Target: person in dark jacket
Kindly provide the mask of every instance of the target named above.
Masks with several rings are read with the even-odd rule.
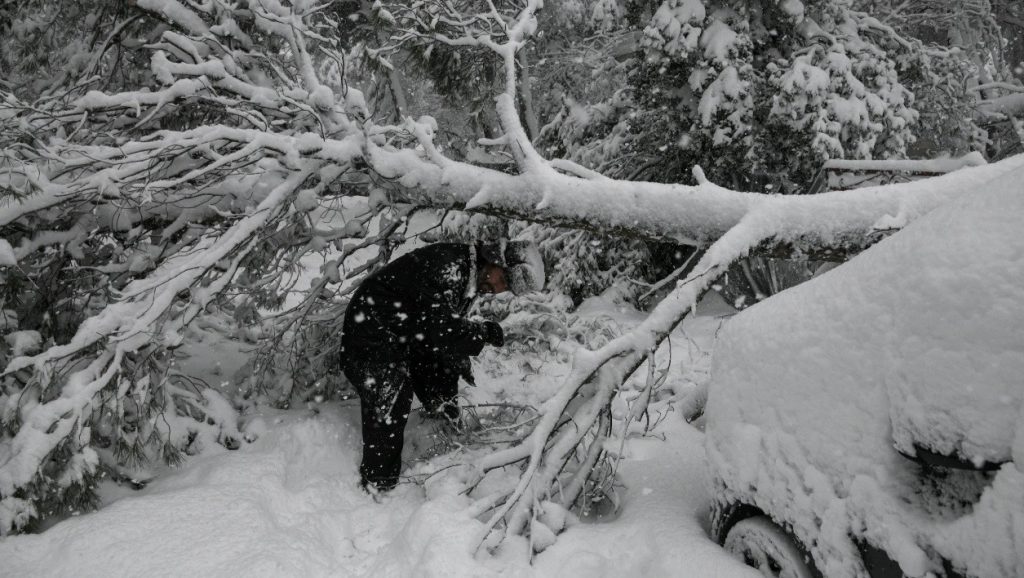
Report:
[[[465,316],[478,293],[500,293],[510,289],[517,293],[541,289],[544,279],[543,264],[535,247],[527,243],[517,242],[499,245],[440,243],[420,248],[400,257],[366,278],[356,290],[346,310],[342,340],[344,373],[360,395],[364,455],[360,468],[362,486],[372,492],[389,491],[399,482],[404,433],[414,393],[428,414],[440,416],[461,428],[457,398],[459,376],[473,383],[469,357],[478,355],[485,345],[503,346],[504,338],[501,326],[493,321],[477,321]]]

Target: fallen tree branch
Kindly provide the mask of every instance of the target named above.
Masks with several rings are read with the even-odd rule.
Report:
[[[884,218],[905,215],[912,218],[970,190],[970,183],[993,178],[1021,164],[1011,158],[992,165],[971,167],[925,181],[879,186],[814,195],[784,196],[732,191],[709,183],[694,186],[640,182],[583,179],[555,172],[512,175],[452,160],[440,165],[421,161],[413,151],[399,151],[370,147],[369,160],[374,169],[403,186],[395,195],[395,200],[597,232],[602,234],[644,238],[700,247],[707,246],[723,236],[746,215],[767,206],[783,206],[789,211],[808,215],[805,229],[797,236],[765,238],[751,253],[768,256],[800,256],[822,260],[842,260],[879,240],[876,224]],[[841,229],[830,227],[835,222],[844,223]],[[810,215],[821,218],[816,225]]]
[[[598,450],[592,445],[584,451],[586,457],[572,470],[568,467],[573,453],[589,436],[596,445],[604,440],[595,429],[623,383],[695,307],[698,300],[714,281],[735,261],[770,239],[787,239],[817,228],[812,213],[805,212],[801,203],[771,202],[755,206],[707,250],[689,276],[634,329],[594,351],[579,351],[574,359],[572,371],[557,393],[542,408],[541,419],[531,435],[520,445],[487,455],[475,464],[480,474],[527,460],[518,484],[504,497],[502,505],[485,524],[478,539],[478,548],[488,542],[488,538],[499,522],[505,522],[504,537],[524,534],[533,504],[555,498],[564,481],[575,491],[594,466],[593,452]],[[844,231],[862,219],[855,214],[845,213],[848,223],[843,223],[843,214],[837,209],[849,206],[841,199],[826,213],[841,221],[830,225]],[[1018,155],[1009,162],[1003,161],[999,175],[1012,170],[1024,177],[1024,155]],[[962,179],[957,181],[966,193],[991,179],[981,178],[971,185]],[[560,430],[557,426],[568,415],[573,427]],[[581,397],[584,401],[573,411],[570,404]],[[914,213],[912,219],[928,211]],[[975,180],[983,175],[974,172]],[[920,182],[932,183],[939,178]],[[953,194],[948,190],[942,197]]]

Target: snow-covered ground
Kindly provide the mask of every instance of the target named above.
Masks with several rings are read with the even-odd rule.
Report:
[[[652,415],[666,416],[651,436],[630,433],[623,446],[619,512],[603,520],[573,523],[552,546],[528,562],[523,545],[472,555],[482,524],[465,511],[471,500],[438,483],[404,483],[378,503],[357,488],[360,443],[358,402],[334,402],[286,411],[268,410],[245,416],[245,431],[258,439],[233,452],[216,445],[177,470],[165,473],[139,492],[106,485],[101,510],[62,521],[40,534],[15,536],[0,540],[2,576],[513,576],[605,577],[754,576],[752,572],[708,539],[706,528],[710,501],[702,433],[685,422],[678,407],[707,367],[707,346],[722,321],[710,314],[692,320],[674,338],[675,365],[660,401],[651,405]],[[554,392],[568,368],[564,360],[550,355],[541,371],[530,371],[526,364],[512,363],[493,349],[477,360],[477,388],[466,388],[470,403],[538,404]],[[244,356],[234,342],[218,340],[200,324],[203,342],[184,363],[207,374],[210,382],[224,382]],[[422,456],[433,443],[433,424],[414,417],[407,431],[407,460]],[[598,299],[583,309],[612,319],[622,329],[641,317]],[[425,473],[472,450],[468,448],[416,463],[406,472]]]

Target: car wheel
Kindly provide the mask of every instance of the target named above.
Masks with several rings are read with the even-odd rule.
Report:
[[[761,515],[741,520],[729,529],[724,542],[724,548],[750,566],[760,571],[763,576],[775,578],[812,578],[816,575],[797,543],[785,530],[773,522],[766,516]]]

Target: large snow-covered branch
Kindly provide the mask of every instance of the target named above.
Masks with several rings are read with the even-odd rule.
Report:
[[[792,251],[818,255],[824,251],[842,252],[859,250],[873,242],[878,230],[888,230],[966,190],[963,184],[992,178],[1020,163],[1017,157],[989,166],[978,166],[925,181],[806,196],[774,196],[733,191],[705,182],[695,186],[580,178],[547,169],[512,175],[445,159],[436,154],[428,161],[412,150],[397,150],[368,145],[368,164],[379,173],[404,185],[398,199],[427,206],[452,208],[571,227],[664,240],[707,247],[757,207],[780,204],[795,214],[813,215],[802,229],[777,233],[759,251]],[[221,126],[201,128],[165,136],[170,145],[196,147],[217,142],[233,142],[242,148],[231,154],[171,179],[146,183],[147,191],[172,187],[265,149],[272,151],[291,167],[306,158],[345,164],[362,155],[364,142],[358,134],[339,140],[322,138],[316,134],[284,135]],[[159,148],[158,140],[109,149],[128,156],[90,178],[94,191],[111,182],[128,183],[127,174],[144,174],[133,168],[133,154],[143,158]],[[25,203],[9,205],[4,211],[4,222],[66,200],[70,187],[46,182],[41,194],[29,197]],[[922,165],[909,163],[895,168],[920,170]],[[866,168],[860,161],[854,168]],[[926,167],[938,170],[950,167]]]
[[[927,180],[803,196],[785,196],[733,191],[706,182],[696,186],[601,179],[584,179],[551,171],[513,175],[453,161],[437,164],[423,161],[415,152],[370,147],[369,163],[377,172],[404,185],[400,200],[608,233],[657,239],[695,246],[708,246],[728,232],[747,215],[763,207],[777,206],[792,214],[805,216],[802,226],[776,232],[757,251],[814,254],[855,252],[873,243],[879,230],[891,230],[895,223],[907,221],[959,195],[969,193],[971,185],[997,177],[1024,164],[1022,155],[989,165],[972,167]]]
[[[236,143],[240,150],[170,180],[149,182],[150,190],[173,186],[261,149],[280,155],[286,165],[294,166],[306,157],[345,165],[369,150],[365,159],[376,172],[405,186],[396,193],[398,199],[427,206],[450,208],[616,234],[645,237],[704,247],[718,239],[755,208],[771,204],[784,205],[794,212],[815,216],[804,229],[780,233],[759,250],[784,250],[816,254],[828,249],[836,252],[855,251],[872,243],[878,230],[891,230],[894,224],[925,211],[966,190],[963,184],[992,178],[1021,162],[1015,157],[996,164],[970,168],[925,181],[806,196],[776,196],[727,190],[707,182],[694,186],[581,178],[546,169],[513,175],[450,160],[433,153],[428,160],[413,150],[397,150],[364,143],[359,134],[340,139],[324,139],[315,134],[284,135],[221,126],[200,128],[164,136],[167,145],[197,147],[218,142]],[[68,187],[57,184],[22,203],[5,208],[5,221],[61,201]],[[126,182],[125,174],[133,170],[129,163],[112,165],[109,178],[97,173],[89,182]],[[109,150],[146,156],[159,147],[154,140]],[[921,165],[908,163],[897,168],[920,169]]]
[[[921,160],[863,160],[831,159],[825,162],[822,168],[837,170],[860,171],[903,171],[917,173],[924,173],[945,174],[965,167],[982,166],[988,163],[979,152],[972,152],[958,158],[933,159]]]

